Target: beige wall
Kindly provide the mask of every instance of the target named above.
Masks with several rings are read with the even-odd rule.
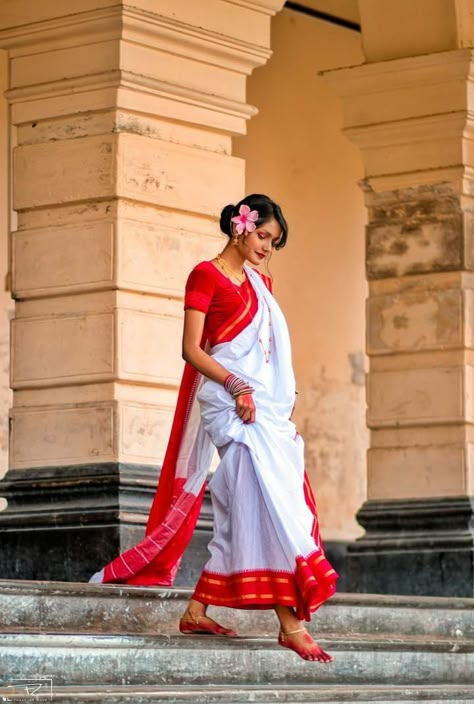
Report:
[[[472,9],[466,5],[464,0],[390,0],[358,0],[363,33],[363,43],[364,53],[368,61],[384,61],[396,58],[426,55],[456,48],[458,44],[458,34],[467,38],[472,36]],[[459,20],[463,14],[469,16],[469,22],[463,22],[463,27],[457,26],[457,14]]]
[[[0,476],[4,475],[8,466],[8,415],[11,404],[11,393],[9,387],[9,320],[12,314],[13,306],[6,279],[9,268],[9,208],[8,161],[9,157],[8,116],[8,106],[3,94],[7,87],[7,55],[6,51],[0,51]]]
[[[367,433],[365,425],[364,354],[364,301],[366,294],[364,267],[364,234],[365,210],[358,182],[363,176],[362,163],[358,151],[341,133],[342,121],[340,102],[332,90],[318,74],[319,70],[363,62],[359,34],[289,10],[284,10],[273,19],[272,32],[273,57],[267,65],[254,73],[248,84],[248,100],[259,108],[259,115],[250,121],[247,136],[235,140],[234,153],[247,159],[247,192],[266,192],[281,203],[290,225],[288,247],[274,255],[270,267],[275,279],[275,292],[287,316],[293,341],[295,369],[299,394],[295,419],[305,439],[308,469],[314,485],[326,539],[350,539],[361,532],[353,516],[365,498]]]

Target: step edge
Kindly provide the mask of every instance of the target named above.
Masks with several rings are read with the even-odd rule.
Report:
[[[188,600],[193,591],[193,587],[143,587],[111,584],[101,585],[78,582],[53,582],[26,580],[0,580],[0,598],[5,594],[18,595],[18,590],[24,594],[41,596],[45,593],[49,596],[55,596],[72,595],[78,598],[95,594],[114,598],[138,598],[144,596],[160,600]],[[345,593],[336,593],[325,605],[332,607],[339,605],[381,606],[385,605],[391,608],[401,607],[432,608],[438,603],[440,609],[453,610],[474,610],[474,598],[468,597],[451,597]]]

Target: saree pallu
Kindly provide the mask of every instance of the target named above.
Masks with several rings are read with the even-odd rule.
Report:
[[[188,385],[183,422],[184,429],[174,457],[175,468],[173,477],[165,458],[166,475],[161,477],[154,512],[161,522],[151,528],[149,523],[144,541],[117,558],[90,580],[97,582],[125,581],[130,584],[151,584],[167,584],[171,584],[186,543],[190,538],[197,518],[214,447],[218,449],[220,462],[209,484],[214,512],[214,536],[209,545],[210,556],[192,597],[205,603],[236,608],[269,608],[277,604],[294,607],[299,618],[309,619],[311,613],[334,594],[337,575],[326,558],[320,536],[316,508],[304,466],[304,444],[290,418],[294,406],[295,386],[288,329],[281,310],[257,273],[246,266],[247,275],[257,295],[258,307],[255,317],[234,339],[214,346],[208,353],[229,371],[246,380],[254,389],[256,420],[251,424],[243,423],[235,411],[235,402],[220,384],[198,376]]]

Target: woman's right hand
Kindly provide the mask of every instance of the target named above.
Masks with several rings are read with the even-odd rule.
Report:
[[[253,394],[244,394],[236,397],[236,411],[237,415],[241,418],[244,423],[251,423],[255,422],[256,410],[252,395]]]

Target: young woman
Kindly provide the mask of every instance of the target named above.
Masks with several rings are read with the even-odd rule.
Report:
[[[144,540],[114,560],[90,580],[103,583],[116,582],[139,585],[172,585],[183,552],[189,541],[199,514],[209,466],[216,446],[221,460],[209,484],[214,512],[214,536],[209,546],[210,556],[178,628],[185,634],[237,635],[206,615],[207,604],[237,608],[274,608],[280,623],[279,644],[293,650],[304,659],[329,662],[333,659],[312,638],[301,623],[334,593],[337,575],[325,557],[319,533],[315,503],[304,467],[303,442],[290,419],[295,402],[295,385],[288,332],[284,317],[271,292],[271,280],[247,264],[258,266],[275,250],[281,249],[287,243],[287,224],[278,205],[265,195],[254,194],[222,209],[220,227],[230,240],[216,259],[199,263],[191,273],[186,284],[183,356],[186,362],[172,430]]]

